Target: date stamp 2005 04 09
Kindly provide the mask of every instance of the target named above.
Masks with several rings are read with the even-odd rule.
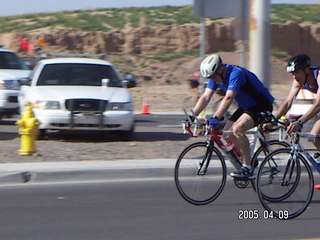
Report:
[[[248,220],[267,219],[288,219],[289,215],[289,211],[287,210],[280,210],[277,212],[277,216],[272,212],[265,210],[261,212],[259,210],[255,209],[249,209],[247,210],[239,210],[238,213],[238,219],[241,220]]]

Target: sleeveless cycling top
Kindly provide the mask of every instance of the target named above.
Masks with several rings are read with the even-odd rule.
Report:
[[[314,78],[315,80],[316,88],[312,89],[309,85],[310,84],[306,83],[303,86],[303,88],[308,90],[314,93],[317,93],[319,87],[317,81],[318,74],[318,70],[320,70],[320,67],[310,67],[313,73]]]
[[[265,88],[261,81],[257,77],[255,74],[242,67],[233,65],[225,64],[225,66],[227,69],[226,79],[223,83],[219,84],[215,82],[210,78],[206,87],[215,90],[219,87],[225,91],[230,90],[236,91],[237,93],[235,97],[235,101],[239,107],[245,110],[257,106],[264,106],[268,103],[272,104],[274,100],[273,96],[270,93],[267,88]]]

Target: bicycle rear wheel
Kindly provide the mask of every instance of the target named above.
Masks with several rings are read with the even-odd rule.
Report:
[[[204,142],[199,142],[192,144],[183,150],[178,159],[175,166],[175,173],[174,177],[176,186],[181,196],[187,201],[195,205],[205,205],[215,200],[220,194],[225,186],[227,173],[224,159],[219,150],[211,144]]]
[[[286,148],[277,150],[269,154],[261,164],[257,176],[257,192],[261,203],[266,210],[273,214],[274,217],[281,219],[291,219],[296,217],[303,213],[310,203],[313,195],[313,187],[314,183],[312,171],[309,165],[305,159],[300,153],[296,156],[291,153],[291,149]]]

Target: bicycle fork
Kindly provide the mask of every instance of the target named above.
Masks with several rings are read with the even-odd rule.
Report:
[[[291,151],[291,156],[289,160],[288,158],[288,163],[287,163],[285,171],[282,179],[280,184],[282,185],[280,186],[288,186],[293,183],[291,182],[293,174],[297,159],[297,155],[296,155],[295,151]],[[288,179],[287,177],[288,174]]]
[[[214,145],[212,142],[208,142],[208,143],[207,147],[206,152],[202,160],[198,169],[197,174],[198,175],[202,176],[206,174],[212,155],[212,152]]]
[[[288,185],[292,184],[292,178],[293,176],[296,163],[297,156],[294,150],[292,150],[290,154],[290,158],[289,158],[287,163],[285,167],[284,173],[280,181],[280,185],[283,186],[290,186]],[[273,180],[277,174],[281,172],[278,165],[275,160],[271,159],[273,163],[274,166],[271,165],[273,164],[268,163],[270,168],[269,179],[269,184],[272,184]]]

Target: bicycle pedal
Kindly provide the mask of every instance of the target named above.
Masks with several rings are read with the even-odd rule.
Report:
[[[256,179],[256,176],[258,175],[253,175],[248,178],[250,180]]]
[[[241,176],[238,177],[234,176],[230,176],[234,178],[234,180],[245,181],[247,181],[255,178],[255,176],[247,176],[239,177]]]

